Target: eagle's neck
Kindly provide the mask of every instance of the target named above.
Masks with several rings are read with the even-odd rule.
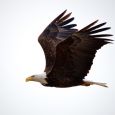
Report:
[[[46,80],[47,76],[46,77],[46,72],[40,74],[34,75],[34,81],[39,82],[44,85],[48,84]]]

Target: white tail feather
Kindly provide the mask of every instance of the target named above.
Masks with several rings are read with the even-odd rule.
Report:
[[[95,85],[103,86],[104,87],[108,87],[106,83],[94,82]]]
[[[81,85],[85,86],[96,85],[97,85],[105,87],[108,87],[106,83],[95,82],[89,81],[84,80],[84,83]]]

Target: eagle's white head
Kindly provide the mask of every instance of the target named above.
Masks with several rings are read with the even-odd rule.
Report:
[[[39,83],[46,85],[44,84],[48,84],[46,80],[47,77],[45,72],[41,74],[39,74],[33,75],[26,78],[26,82],[31,81],[32,81],[41,82]]]

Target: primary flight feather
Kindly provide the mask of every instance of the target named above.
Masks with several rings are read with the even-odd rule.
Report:
[[[65,15],[66,11],[66,10],[63,12],[49,24],[39,37],[38,40],[42,47],[43,48],[46,60],[46,66],[43,74],[33,75],[27,78],[26,77],[26,81],[35,81],[39,82],[43,85],[45,86],[58,87],[69,87],[81,85],[84,86],[89,86],[94,84],[106,87],[108,86],[104,83],[103,83],[88,81],[84,79],[85,77],[88,73],[93,63],[93,60],[98,49],[99,49],[104,45],[110,43],[111,43],[112,39],[109,39],[105,38],[113,35],[107,34],[101,34],[99,33],[109,29],[111,28],[109,27],[103,27],[106,23],[97,24],[98,20],[95,21],[90,24],[82,29],[81,30],[75,29],[76,24],[71,24],[70,22],[74,21],[74,17],[70,17],[71,13],[69,13]]]

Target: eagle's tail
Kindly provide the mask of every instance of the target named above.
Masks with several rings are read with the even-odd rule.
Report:
[[[97,85],[105,87],[108,87],[106,83],[95,82],[91,81],[84,80],[83,84],[81,85],[84,86]]]

